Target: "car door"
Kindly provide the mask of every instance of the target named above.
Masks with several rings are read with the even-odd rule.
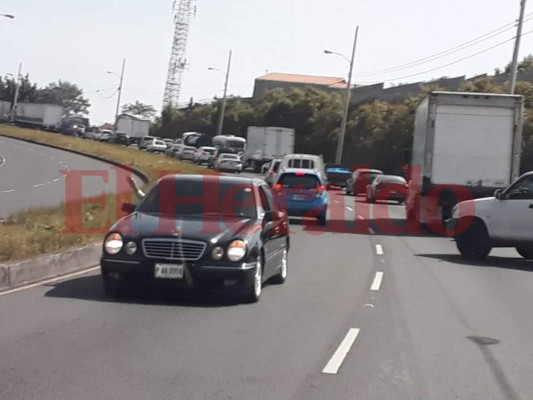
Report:
[[[262,239],[264,244],[265,258],[265,274],[270,276],[276,273],[277,269],[281,266],[282,252],[284,248],[283,233],[281,228],[282,222],[276,218],[273,218],[273,221],[266,222],[263,227],[262,234]],[[261,207],[264,213],[275,211],[273,196],[269,188],[265,185],[260,185],[258,189],[261,201]]]
[[[531,227],[533,226],[533,176],[526,176],[516,182],[504,192],[500,200],[494,200],[493,206],[490,210],[490,214],[488,220],[489,227],[493,238],[513,240],[528,240],[533,241],[533,231]]]

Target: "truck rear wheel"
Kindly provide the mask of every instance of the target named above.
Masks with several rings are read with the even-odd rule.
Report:
[[[492,249],[486,227],[481,221],[475,220],[467,230],[456,237],[456,242],[458,250],[465,259],[472,260],[482,260],[487,257]]]
[[[527,247],[519,246],[521,247],[516,247],[517,252],[525,259],[529,260],[533,259],[533,247]]]

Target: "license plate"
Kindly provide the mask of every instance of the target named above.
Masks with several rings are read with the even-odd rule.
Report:
[[[182,279],[184,275],[184,264],[155,264],[155,278],[164,279]]]
[[[301,201],[305,200],[305,196],[303,195],[293,195],[293,200],[297,201]]]

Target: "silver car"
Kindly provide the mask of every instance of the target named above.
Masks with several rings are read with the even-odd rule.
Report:
[[[234,172],[238,173],[242,172],[243,167],[242,166],[242,162],[239,156],[235,154],[229,154],[223,153],[216,158],[214,162],[214,169],[218,171]]]

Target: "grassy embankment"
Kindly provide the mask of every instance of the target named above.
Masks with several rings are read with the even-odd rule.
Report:
[[[81,204],[74,204],[72,208],[63,204],[53,207],[31,209],[8,217],[0,225],[0,262],[7,262],[59,251],[100,241],[107,225],[117,219],[116,195],[107,195],[105,199],[105,207],[86,201]],[[69,137],[58,134],[18,128],[0,124],[0,134],[15,138],[31,140],[37,143],[47,144],[96,156],[140,170],[153,181],[158,177],[159,171],[174,173],[213,174],[213,172],[190,163],[186,163],[122,146]],[[79,232],[74,234],[72,227],[73,221],[82,221],[83,230],[95,229],[97,233]],[[76,211],[68,211],[68,225],[67,222],[67,209]]]

